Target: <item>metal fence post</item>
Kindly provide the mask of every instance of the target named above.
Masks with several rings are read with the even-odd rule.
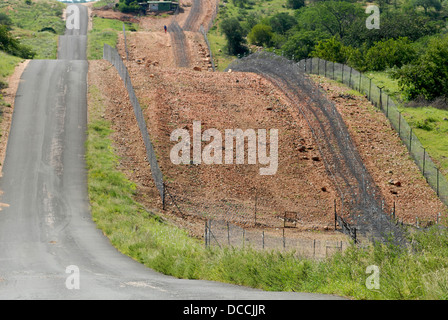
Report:
[[[283,236],[282,234],[283,238],[283,249],[285,249],[285,229],[283,229]]]
[[[437,196],[439,196],[439,169],[437,168],[436,167],[437,171]]]
[[[262,249],[265,249],[265,240],[264,229],[262,232]]]
[[[386,113],[386,117],[388,117],[389,105],[390,96],[388,94],[387,96],[387,100]]]
[[[336,231],[337,229],[337,214],[336,203],[336,199],[334,199],[334,225]]]
[[[362,75],[360,71],[359,73],[359,84],[358,91],[361,92],[362,92],[361,89]]]
[[[382,109],[382,89],[385,87],[378,87],[380,91],[380,96],[379,105],[381,111]]]
[[[349,84],[348,83],[349,87],[353,87],[351,86],[352,72],[353,68],[351,66],[350,69]]]
[[[162,197],[163,195],[162,202],[162,208],[165,212],[166,208],[166,187],[164,182],[163,184],[163,193]]]
[[[335,80],[335,62],[333,62],[333,80]]]
[[[423,168],[422,173],[423,171],[423,175],[425,178],[425,162],[426,154],[426,150],[422,145],[423,151],[424,149],[423,158]]]
[[[409,151],[411,154],[412,146],[412,133],[413,129],[411,127],[410,134],[409,147]]]
[[[228,243],[229,247],[231,245],[230,240],[230,231],[229,222],[227,222],[227,233]]]
[[[204,236],[205,242],[205,248],[208,248],[208,221],[206,221],[205,224]]]

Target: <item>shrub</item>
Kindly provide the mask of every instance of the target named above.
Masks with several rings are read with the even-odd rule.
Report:
[[[416,59],[417,54],[408,38],[400,38],[396,40],[392,39],[377,42],[366,52],[366,66],[368,70],[375,71],[381,71],[387,68],[397,67],[399,68],[406,64],[410,63]]]
[[[253,27],[251,31],[248,35],[248,39],[251,44],[270,47],[272,42],[273,35],[274,35],[270,26],[262,24],[258,24]]]
[[[396,70],[391,73],[392,77],[399,80],[399,84],[403,90],[408,99],[414,99],[420,96],[431,101],[438,97],[446,97],[448,90],[448,36],[441,38],[434,38],[429,42],[427,51],[421,55],[415,63],[405,65],[400,69]]]

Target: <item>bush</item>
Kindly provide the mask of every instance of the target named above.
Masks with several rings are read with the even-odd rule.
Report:
[[[26,59],[32,59],[36,54],[30,47],[22,45],[19,41],[13,38],[9,31],[7,26],[3,25],[0,25],[0,50],[10,54],[16,56]]]
[[[133,0],[120,0],[117,9],[118,7],[118,10],[124,13],[138,13],[141,9],[141,7],[139,6],[137,1]]]
[[[416,59],[417,54],[408,38],[400,38],[396,40],[393,39],[377,42],[366,52],[366,66],[368,70],[375,71],[381,71],[387,68],[397,67],[399,68],[406,64],[410,63]]]
[[[347,58],[347,48],[340,41],[335,38],[337,37],[332,37],[332,38],[320,41],[318,43],[315,47],[313,52],[310,54],[314,57],[317,57],[326,60],[339,63],[346,63],[348,59]]]
[[[253,27],[251,31],[248,35],[248,39],[251,44],[270,47],[272,42],[273,35],[274,35],[270,26],[262,24],[258,24]]]
[[[392,72],[393,78],[398,79],[399,83],[408,99],[414,99],[420,96],[430,101],[440,97],[446,97],[448,90],[448,36],[441,38],[434,38],[429,42],[427,51],[419,57],[415,64],[408,64],[399,69]]]
[[[221,22],[221,28],[227,40],[227,44],[228,54],[235,55],[243,53],[247,51],[246,47],[244,46],[245,42],[243,35],[243,30],[241,25],[237,18],[228,18]]]
[[[303,0],[287,0],[286,5],[289,8],[296,9],[300,9],[300,8],[305,6],[305,1]]]

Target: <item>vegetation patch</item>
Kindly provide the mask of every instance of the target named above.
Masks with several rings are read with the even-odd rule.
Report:
[[[103,55],[103,48],[104,44],[108,44],[112,47],[116,47],[118,40],[118,32],[123,32],[123,22],[117,20],[98,17],[93,17],[93,27],[91,31],[88,36],[88,42],[87,55],[89,60],[93,60],[102,59]],[[127,31],[138,31],[138,24],[125,22],[125,27]]]

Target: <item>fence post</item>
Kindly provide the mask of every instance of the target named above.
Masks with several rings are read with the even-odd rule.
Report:
[[[254,213],[254,226],[258,225],[257,224],[257,190],[255,193],[255,198]]]
[[[371,101],[371,88],[372,80],[373,79],[369,78],[369,93],[368,100]]]
[[[229,248],[231,244],[230,241],[230,230],[229,223],[227,220],[227,234],[228,242]]]
[[[264,229],[262,232],[262,249],[265,249],[265,242]]]
[[[125,25],[123,22],[123,27],[124,41],[126,56],[127,61],[129,61],[129,55],[127,45],[126,34]]]
[[[399,128],[398,129],[399,137],[401,137],[401,112],[399,111],[398,110],[399,114]]]
[[[396,203],[394,200],[393,205],[393,217],[395,220],[396,216]]]
[[[362,93],[361,89],[362,75],[360,71],[359,76],[359,84],[358,91]]]
[[[335,62],[333,62],[333,80],[335,80]]]
[[[411,127],[410,134],[409,151],[411,154],[412,146],[412,136],[413,130]]]
[[[282,234],[283,238],[283,249],[285,249],[285,229],[283,229],[283,236]]]
[[[380,91],[380,98],[379,102],[380,110],[384,109],[382,107],[382,89],[385,87],[378,87]]]
[[[389,104],[389,100],[390,98],[388,94],[387,97],[387,102],[386,113],[386,117],[388,117]]]
[[[166,208],[166,187],[164,182],[163,184],[163,193],[162,197],[163,195],[162,202],[162,208],[165,212]]]
[[[342,63],[342,82],[344,85],[344,66]]]
[[[437,196],[439,196],[439,170],[440,169],[436,168],[437,172]]]
[[[317,74],[320,75],[320,58],[318,58],[318,63],[317,61],[318,65],[318,70]]]
[[[327,60],[325,60],[325,72],[324,73],[326,78],[327,76]]]
[[[206,221],[205,224],[204,236],[205,242],[205,247],[207,250],[208,246],[208,221]]]
[[[351,87],[352,89],[351,82],[352,76],[352,72],[353,68],[351,66],[350,68],[350,72],[349,81],[349,85],[348,83],[349,87]]]
[[[313,239],[313,256],[315,259],[316,251],[316,241],[317,240]]]
[[[337,214],[336,203],[336,199],[334,199],[334,225],[336,231],[337,229]]]
[[[423,175],[425,178],[425,165],[426,151],[425,147],[422,146],[423,150],[424,150],[423,157]]]
[[[242,236],[243,240],[243,249],[245,246],[245,230],[243,227],[243,233],[242,231],[243,238]]]

